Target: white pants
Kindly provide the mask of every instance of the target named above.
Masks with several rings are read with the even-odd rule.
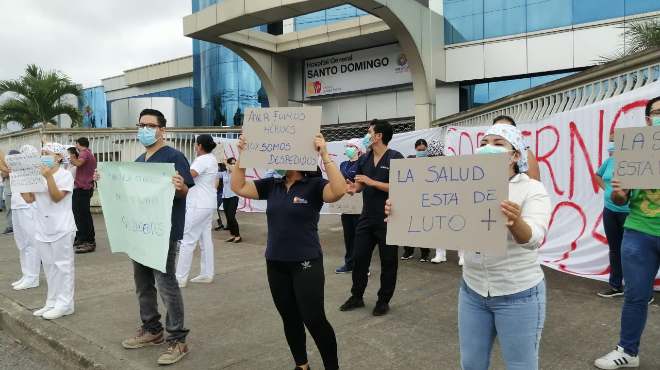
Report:
[[[34,225],[33,212],[33,208],[26,208],[24,209],[16,209],[12,210],[12,219],[14,234],[14,239],[19,252],[20,265],[22,273],[22,277],[29,283],[36,283],[39,279],[41,261],[35,244],[34,235],[34,230],[30,229]]]
[[[214,248],[212,238],[212,220],[215,209],[211,208],[187,208],[186,213],[184,232],[180,247],[176,271],[176,276],[179,281],[187,281],[190,273],[194,250],[199,240],[201,250],[200,269],[200,276],[212,278],[214,275]]]
[[[445,260],[446,258],[446,250],[445,250],[441,248],[436,248],[435,256],[436,258],[440,256],[442,256]]]
[[[74,309],[74,255],[73,244],[76,232],[71,232],[53,242],[43,242],[36,240],[35,241],[43,266],[47,282],[47,294],[46,307],[50,307],[67,310]]]

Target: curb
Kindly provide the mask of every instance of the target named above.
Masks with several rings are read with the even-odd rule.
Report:
[[[0,294],[0,329],[5,330],[27,347],[43,355],[65,369],[82,369],[109,370],[113,369],[132,370],[138,370],[127,361],[112,356],[101,347],[59,325],[55,321],[51,322],[33,317],[31,312],[22,306]]]

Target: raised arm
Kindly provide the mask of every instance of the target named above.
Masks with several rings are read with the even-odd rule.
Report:
[[[238,147],[239,153],[239,158],[236,163],[236,165],[232,173],[231,180],[231,188],[233,192],[242,197],[252,199],[258,199],[259,195],[256,187],[253,181],[245,179],[245,169],[240,167],[240,155],[245,148],[246,144],[242,134],[239,139]]]
[[[325,187],[323,191],[323,201],[327,203],[332,203],[337,201],[343,197],[347,190],[347,186],[346,181],[340,171],[330,157],[327,150],[327,144],[322,134],[317,134],[315,140],[315,145],[321,157],[325,167],[329,182]]]

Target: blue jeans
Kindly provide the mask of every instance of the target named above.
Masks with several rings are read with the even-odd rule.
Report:
[[[546,298],[545,281],[530,289],[510,295],[495,297],[483,297],[471,289],[462,280],[459,295],[459,337],[461,357],[461,365],[463,370],[489,370],[492,347],[496,336],[500,344],[504,361],[508,370],[538,370],[539,347],[546,311]]]
[[[660,237],[655,236],[629,229],[625,229],[622,247],[622,256],[623,274],[625,283],[624,292],[624,303],[621,318],[621,329],[619,346],[623,348],[627,354],[634,356],[638,354],[641,337],[646,323],[648,308],[648,303],[653,294],[654,280],[660,266]]]
[[[621,247],[624,231],[624,226],[628,213],[620,212],[616,212],[605,208],[603,211],[603,224],[609,247],[610,270],[609,285],[613,288],[619,290],[623,289],[622,278]]]

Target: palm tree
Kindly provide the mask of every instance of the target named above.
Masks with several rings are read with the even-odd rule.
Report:
[[[625,44],[619,51],[610,56],[600,57],[599,62],[605,63],[647,50],[650,50],[656,48],[660,48],[660,22],[656,20],[646,21],[632,22],[624,26],[625,30],[623,36]]]
[[[45,71],[35,65],[28,65],[25,75],[16,80],[0,81],[0,95],[7,93],[11,96],[4,103],[0,104],[0,123],[5,124],[12,121],[18,122],[24,128],[30,128],[35,124],[40,123],[45,126],[50,123],[57,124],[56,117],[61,114],[69,116],[72,121],[72,126],[80,125],[82,119],[82,115],[76,106],[65,103],[62,99],[67,95],[72,95],[79,99],[82,90],[66,76],[56,71]]]

